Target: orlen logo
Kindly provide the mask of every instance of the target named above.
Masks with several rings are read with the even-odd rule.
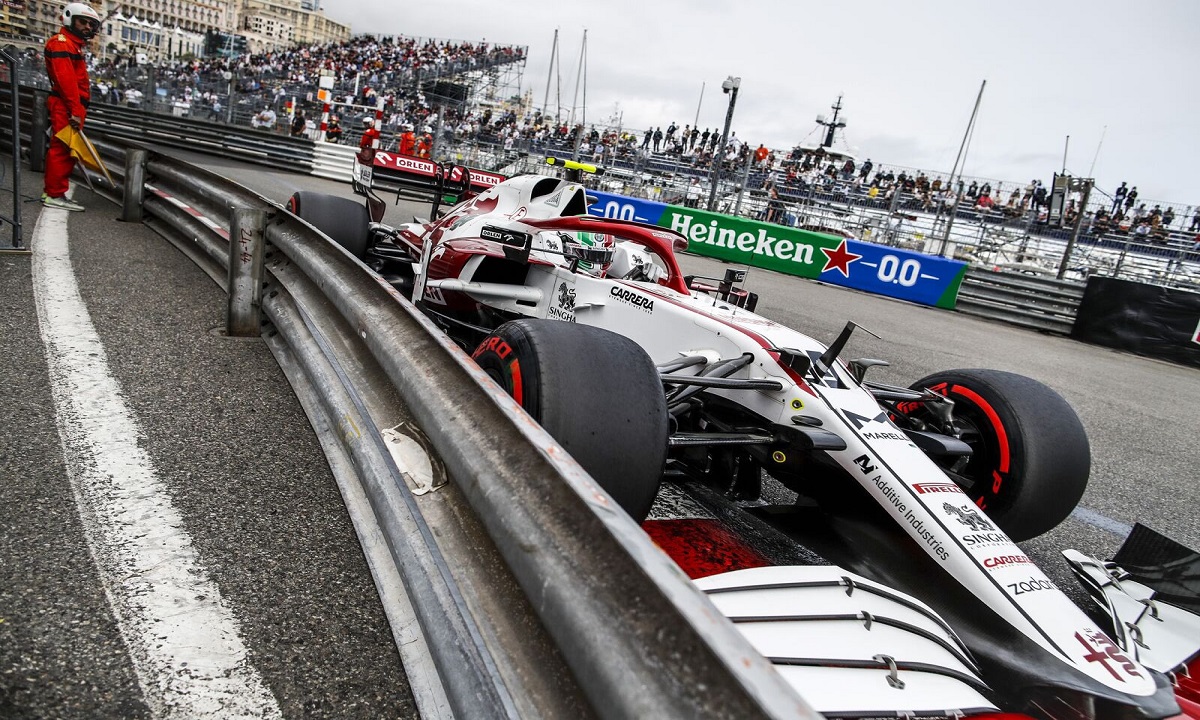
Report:
[[[387,153],[377,153],[373,164],[376,166],[387,167],[431,177],[435,176],[436,165],[430,161],[412,157]],[[494,186],[505,180],[505,176],[478,170],[470,170],[472,185]],[[456,182],[461,180],[463,169],[456,167],[450,175],[449,179]]]
[[[951,483],[918,483],[913,485],[919,494],[944,493],[961,493],[963,492],[958,485]]]
[[[983,561],[983,565],[987,568],[991,569],[1005,566],[1021,564],[1033,564],[1031,560],[1026,556],[1022,555],[1008,555],[988,558]]]
[[[651,299],[623,288],[614,286],[610,291],[611,296],[621,301],[642,309],[647,312],[653,313],[654,301]]]

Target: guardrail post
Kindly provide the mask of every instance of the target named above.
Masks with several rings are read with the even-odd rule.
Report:
[[[124,182],[123,182],[122,221],[141,223],[143,218],[144,177],[148,151],[141,149],[127,149],[126,153]]]
[[[44,172],[47,149],[47,141],[48,118],[46,106],[47,93],[42,90],[33,90],[33,104],[31,110],[30,143],[30,154],[29,159],[31,172]],[[19,108],[19,103],[14,100],[14,108]]]
[[[230,212],[230,250],[228,282],[229,294],[226,329],[226,335],[233,337],[251,337],[261,333],[262,285],[264,258],[266,212],[258,209],[231,207]]]
[[[7,66],[10,81],[11,105],[12,158],[13,212],[12,218],[0,218],[12,224],[11,248],[16,249],[23,249],[22,240],[23,236],[22,225],[20,189],[21,185],[21,148],[20,125],[20,100],[18,80],[18,57],[14,46],[9,45],[0,50],[0,55]]]

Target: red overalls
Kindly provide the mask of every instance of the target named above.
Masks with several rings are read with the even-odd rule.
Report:
[[[46,101],[52,136],[68,125],[71,115],[84,119],[90,99],[90,83],[83,51],[87,42],[64,27],[47,40],[44,53],[47,70],[51,83],[51,92]],[[69,177],[76,163],[68,146],[56,137],[51,137],[48,147],[44,180],[44,192],[51,197],[63,197],[69,188]]]

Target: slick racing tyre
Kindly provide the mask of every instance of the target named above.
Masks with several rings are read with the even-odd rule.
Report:
[[[957,469],[965,493],[1016,542],[1030,539],[1053,529],[1073,511],[1085,491],[1090,471],[1090,448],[1086,433],[1076,413],[1058,393],[1034,379],[1007,372],[983,369],[962,369],[935,373],[911,385],[912,389],[929,389],[954,401],[953,418],[962,438],[974,451],[965,466]],[[928,411],[919,410],[916,416],[929,422]]]
[[[360,260],[364,258],[368,244],[370,219],[367,209],[363,203],[346,198],[309,191],[300,191],[293,194],[288,202],[288,210],[315,227]]]
[[[481,343],[473,354],[473,359],[574,457],[626,512],[639,522],[645,519],[658,492],[666,459],[669,427],[665,396],[657,369],[642,348],[626,337],[598,328],[559,321],[523,319],[505,323]]]

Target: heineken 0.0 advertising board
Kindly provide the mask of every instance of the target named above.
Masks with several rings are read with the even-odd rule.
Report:
[[[593,215],[643,222],[674,230],[688,239],[688,252],[808,278],[922,304],[952,309],[967,266],[963,262],[826,234],[596,191],[588,191],[598,199],[588,210]]]

